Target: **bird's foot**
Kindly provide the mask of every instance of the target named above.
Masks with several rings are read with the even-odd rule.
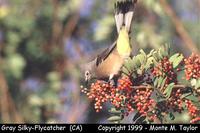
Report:
[[[117,81],[114,79],[112,79],[107,82],[112,86],[117,87]]]
[[[112,86],[115,86],[115,83],[113,79],[109,79],[108,83]]]

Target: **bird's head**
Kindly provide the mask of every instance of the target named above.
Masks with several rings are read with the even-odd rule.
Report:
[[[91,74],[89,70],[86,70],[85,73],[85,78],[86,84],[91,78]]]
[[[82,74],[84,77],[86,84],[88,84],[88,82],[94,78],[95,78],[94,66],[94,62],[96,61],[94,61],[84,64],[81,65],[82,73]]]

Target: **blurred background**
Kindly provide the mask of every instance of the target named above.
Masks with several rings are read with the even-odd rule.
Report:
[[[87,62],[106,47],[110,45],[117,37],[113,13],[115,0],[0,0],[0,123],[20,123],[24,122],[33,123],[94,123],[106,123],[106,119],[109,115],[108,110],[109,105],[105,105],[103,111],[96,113],[94,109],[92,101],[89,101],[86,96],[81,93],[80,88],[84,78],[81,69],[81,65]],[[139,49],[142,48],[147,52],[154,48],[154,50],[167,43],[171,46],[172,53],[176,52],[180,52],[187,56],[194,52],[199,52],[200,46],[200,0],[139,0],[135,12],[131,36],[132,36],[133,51],[134,55],[137,54]],[[178,117],[175,121],[183,122],[184,117]],[[128,123],[128,120],[123,121]]]

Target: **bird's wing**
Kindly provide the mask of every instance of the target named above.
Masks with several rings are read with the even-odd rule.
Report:
[[[116,46],[116,42],[114,42],[111,46],[106,49],[101,53],[97,56],[96,61],[96,66],[100,65],[105,59],[106,61],[106,59],[115,48]]]

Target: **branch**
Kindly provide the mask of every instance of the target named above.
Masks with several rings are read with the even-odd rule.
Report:
[[[75,12],[64,27],[63,36],[62,34],[63,44],[66,40],[66,39],[70,38],[72,33],[76,27],[76,26],[78,23],[80,16],[80,11],[82,4],[84,1],[82,0],[80,0],[79,8],[77,8],[77,10]]]
[[[9,107],[7,93],[7,89],[6,89],[7,87],[2,76],[2,74],[0,74],[0,95],[1,93],[0,98],[0,103],[1,111],[0,109],[1,114],[2,122],[9,122],[11,119],[9,113]]]
[[[200,8],[200,0],[197,1],[198,3],[199,8],[198,9]]]
[[[5,122],[15,122],[20,123],[24,122],[23,118],[21,116],[18,111],[17,111],[14,103],[11,96],[10,95],[7,83],[4,76],[2,72],[0,72],[0,90],[1,98],[0,96],[1,102],[0,100],[1,108],[1,113],[2,121]]]
[[[132,86],[133,89],[145,89],[150,88],[148,89],[153,89],[154,87],[150,85],[140,85],[138,86]],[[187,87],[183,85],[174,85],[174,87],[172,88],[177,89],[183,89]]]
[[[62,22],[59,20],[58,15],[59,2],[58,0],[54,0],[52,1],[53,7],[53,18],[52,31],[51,44],[54,45],[54,46],[59,44],[59,36],[61,35],[62,27]]]
[[[200,54],[199,50],[198,49],[193,41],[189,35],[184,27],[183,23],[180,20],[177,16],[174,11],[167,2],[166,0],[160,0],[160,3],[166,13],[171,19],[174,25],[177,32],[178,33],[185,44],[185,46],[192,52],[196,52],[194,53]]]

